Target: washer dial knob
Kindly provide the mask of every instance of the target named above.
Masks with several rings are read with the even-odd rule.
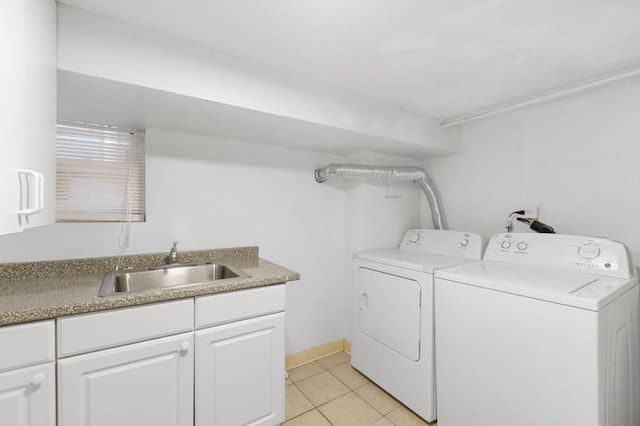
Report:
[[[466,238],[465,238],[461,240],[460,245],[462,247],[467,247],[469,244],[469,240]]]
[[[409,240],[412,243],[417,243],[420,239],[420,234],[416,232],[414,232],[410,235]]]
[[[501,245],[502,248],[505,249],[509,249],[511,246],[511,242],[509,241],[503,241]]]
[[[587,244],[582,246],[578,249],[578,253],[581,258],[587,260],[592,260],[596,258],[600,255],[600,250],[599,248],[589,244]]]
[[[523,241],[517,244],[517,249],[521,251],[523,251],[527,249],[528,247],[527,243]]]

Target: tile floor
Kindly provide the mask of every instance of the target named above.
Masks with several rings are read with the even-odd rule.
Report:
[[[436,422],[428,424],[350,366],[350,356],[344,352],[340,352],[302,366],[289,370],[289,377],[286,381],[286,421],[282,426],[358,426],[362,425],[385,426],[437,426]]]

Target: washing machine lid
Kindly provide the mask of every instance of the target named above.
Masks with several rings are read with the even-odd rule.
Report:
[[[468,259],[438,255],[402,249],[390,249],[386,250],[379,250],[354,253],[354,258],[366,260],[397,267],[433,274],[435,270],[470,262]]]
[[[638,283],[637,276],[630,279],[623,279],[584,274],[520,265],[507,264],[499,262],[483,261],[468,264],[436,272],[436,278],[513,294],[562,304],[590,310],[598,311],[630,288]]]

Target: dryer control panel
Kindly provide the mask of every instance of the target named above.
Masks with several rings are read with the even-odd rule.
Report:
[[[487,242],[479,234],[458,231],[423,229],[411,229],[406,232],[400,244],[399,249],[410,250],[439,255],[472,259],[481,259]]]
[[[575,272],[582,272],[597,275],[621,278],[630,278],[636,275],[635,266],[628,250],[624,244],[604,238],[584,236],[555,234],[509,233],[501,233],[493,236],[488,245],[483,259],[500,262],[545,267]]]

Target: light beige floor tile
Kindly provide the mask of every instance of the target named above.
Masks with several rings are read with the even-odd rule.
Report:
[[[293,381],[294,383],[303,380],[307,378],[325,371],[325,369],[319,362],[315,361],[288,371],[289,375],[289,379]]]
[[[347,353],[343,352],[339,352],[320,359],[318,361],[325,369],[330,369],[344,363],[349,362],[351,358]]]
[[[328,371],[324,372],[298,382],[296,384],[306,397],[317,407],[342,395],[349,392],[348,388]]]
[[[352,390],[357,388],[369,382],[367,378],[354,369],[350,364],[346,363],[328,370]]]
[[[361,426],[369,425],[383,416],[352,392],[349,393],[324,405],[319,408],[320,412],[335,426]]]
[[[438,425],[435,422],[431,423],[426,422],[404,406],[401,406],[385,416],[395,425],[398,426],[427,426],[425,425],[434,426]]]
[[[293,382],[289,379],[285,379],[285,386],[288,386],[292,384]]]
[[[373,383],[370,382],[354,390],[358,395],[383,415],[386,415],[400,406],[399,402],[383,390]]]
[[[313,410],[292,419],[282,424],[282,426],[331,426],[331,423],[316,409]]]
[[[371,424],[371,426],[394,426],[392,422],[387,419],[386,417],[382,417],[382,418]]]
[[[286,395],[285,408],[285,415],[286,421],[301,414],[313,409],[313,405],[294,384],[286,387],[285,391]]]

